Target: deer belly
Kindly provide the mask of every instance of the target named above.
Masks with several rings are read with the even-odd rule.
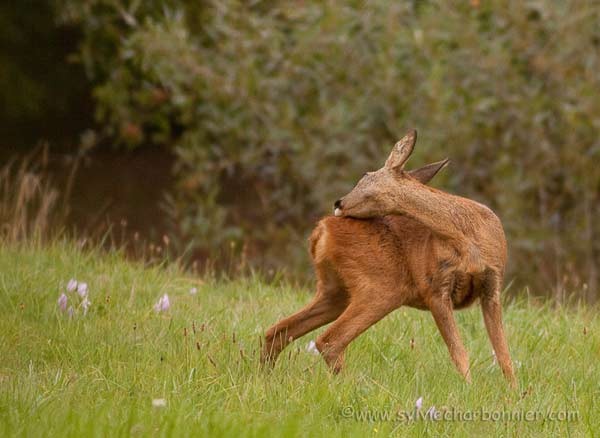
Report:
[[[473,303],[477,299],[478,295],[475,289],[472,275],[467,274],[460,272],[456,272],[454,278],[453,287],[451,293],[452,304],[455,309],[459,309],[467,307]]]

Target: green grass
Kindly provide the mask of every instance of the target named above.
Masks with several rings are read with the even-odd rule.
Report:
[[[557,308],[522,300],[506,306],[505,320],[513,358],[517,364],[518,390],[509,390],[493,360],[478,306],[456,314],[471,359],[473,384],[465,384],[453,368],[445,347],[428,313],[400,308],[349,346],[344,374],[331,377],[320,358],[305,351],[306,345],[318,332],[299,340],[283,353],[273,373],[260,371],[257,358],[260,336],[269,325],[308,302],[310,291],[283,286],[270,286],[255,278],[230,282],[201,281],[182,274],[172,267],[148,268],[125,262],[120,255],[78,250],[63,242],[45,248],[23,245],[0,248],[0,436],[81,436],[86,435],[181,436],[320,436],[409,435],[462,436],[498,434],[504,436],[592,436],[600,430],[599,391],[600,325],[595,308]],[[398,411],[413,411],[417,398],[423,397],[423,411],[433,405],[441,412],[507,412],[577,413],[573,421],[555,421],[539,418],[535,421],[399,421]],[[92,306],[88,315],[70,318],[58,310],[57,299],[71,277],[89,283]],[[169,294],[172,309],[163,315],[153,312],[153,305],[164,292]],[[166,407],[153,407],[152,400],[166,399]],[[192,286],[199,287],[196,296],[188,293]]]

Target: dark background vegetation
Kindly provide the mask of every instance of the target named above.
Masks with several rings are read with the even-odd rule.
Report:
[[[217,262],[233,254],[262,269],[283,268],[293,275],[307,271],[306,236],[318,217],[366,171],[380,167],[391,145],[410,127],[419,129],[419,142],[410,166],[450,157],[453,163],[433,184],[486,203],[502,217],[511,247],[508,279],[531,287],[534,293],[597,299],[600,222],[596,220],[600,198],[600,1],[348,1],[171,1],[64,0],[52,2],[4,2],[0,8],[0,118],[4,162],[26,152],[43,140],[50,143],[50,168],[59,188],[66,186],[68,170],[77,165],[76,181],[69,193],[70,222],[84,232],[110,220],[155,240],[168,233],[170,250],[192,260]]]

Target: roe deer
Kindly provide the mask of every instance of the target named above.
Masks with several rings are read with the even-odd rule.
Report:
[[[304,308],[268,329],[261,358],[262,362],[273,364],[279,354],[291,341],[327,323],[334,321],[317,339],[316,346],[333,372],[339,372],[343,365],[344,351],[350,342],[389,313],[403,305],[430,311],[459,372],[470,382],[468,356],[459,335],[452,310],[465,308],[480,298],[486,328],[502,371],[511,384],[515,387],[515,379],[503,328],[500,295],[506,260],[506,243],[501,222],[489,208],[474,201],[437,190],[424,185],[446,164],[447,160],[411,172],[403,170],[416,142],[416,131],[412,131],[395,145],[383,168],[366,174],[349,194],[334,203],[334,217],[325,217],[316,226],[310,238],[310,250],[317,277],[317,290],[314,299]]]

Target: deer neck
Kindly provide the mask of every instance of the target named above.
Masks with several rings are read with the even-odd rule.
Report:
[[[467,219],[469,215],[459,197],[428,187],[419,184],[401,191],[393,196],[393,201],[397,208],[394,213],[408,216],[422,223],[438,236],[456,241],[465,241],[472,232],[472,226]]]

